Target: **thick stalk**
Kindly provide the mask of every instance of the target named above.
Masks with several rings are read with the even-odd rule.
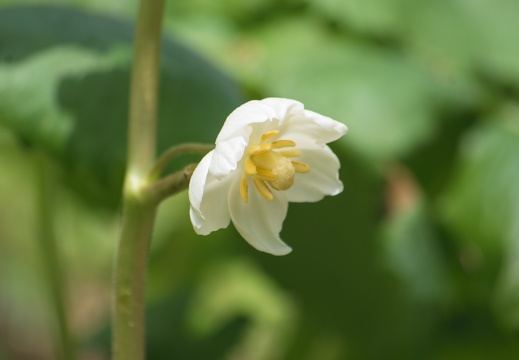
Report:
[[[148,248],[152,233],[156,207],[156,203],[147,197],[142,190],[148,185],[148,175],[155,161],[159,60],[161,36],[161,28],[164,0],[141,0],[140,3],[135,36],[135,44],[131,83],[127,169],[124,188],[122,230],[115,261],[114,276],[113,317],[113,360],[142,360],[145,356],[145,289]]]
[[[115,279],[114,313],[113,328],[113,360],[141,360],[145,358],[145,288],[148,251],[155,215],[155,203],[147,203],[135,198],[127,198],[123,211],[123,227],[116,260]]]
[[[130,95],[129,124],[128,153],[128,174],[139,179],[145,179],[155,160],[156,142],[156,125],[160,47],[161,41],[161,28],[164,4],[164,0],[140,0],[140,3],[135,36],[134,58],[133,62]]]

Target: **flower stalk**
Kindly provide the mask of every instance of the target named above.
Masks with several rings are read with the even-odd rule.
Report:
[[[153,168],[150,172],[149,179],[154,180],[158,178],[171,159],[184,154],[200,154],[205,155],[210,151],[214,149],[214,145],[210,144],[190,143],[185,143],[178,145],[174,146],[164,152],[159,158],[156,162]]]
[[[113,360],[141,360],[145,358],[145,290],[148,249],[155,217],[155,204],[137,197],[126,197],[124,207],[122,232],[116,259],[115,275],[113,333]]]
[[[130,175],[144,180],[155,160],[156,144],[156,127],[159,69],[161,37],[161,29],[163,14],[164,0],[140,0],[135,36],[134,54],[131,80],[129,118],[129,128],[127,170]]]
[[[152,183],[142,190],[145,197],[150,199],[153,203],[158,204],[167,198],[188,188],[193,172],[198,164],[194,163],[187,166],[183,169],[158,180]]]
[[[124,187],[122,230],[115,261],[114,274],[113,316],[112,323],[113,338],[112,343],[113,360],[142,360],[145,356],[145,284],[149,242],[151,238],[156,209],[156,203],[142,192],[148,184],[148,174],[155,161],[156,141],[156,124],[161,34],[164,0],[140,0],[135,37],[134,59],[131,78],[127,170]]]

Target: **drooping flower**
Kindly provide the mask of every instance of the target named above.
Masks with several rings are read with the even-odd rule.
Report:
[[[311,111],[305,110],[303,104],[294,100],[278,98],[268,98],[248,102],[238,108],[229,115],[216,140],[216,147],[203,158],[193,173],[189,186],[190,218],[197,234],[205,235],[228,226],[231,220],[242,237],[258,250],[277,255],[285,255],[292,249],[281,240],[279,235],[287,212],[289,202],[312,202],[321,200],[325,195],[337,195],[344,188],[338,177],[339,160],[326,144],[338,139],[347,132],[347,127],[341,123]]]

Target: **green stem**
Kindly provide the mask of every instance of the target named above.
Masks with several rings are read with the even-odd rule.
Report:
[[[156,205],[142,201],[137,198],[127,198],[123,210],[123,227],[116,260],[115,279],[115,294],[114,301],[115,308],[113,324],[113,360],[141,360],[145,358],[145,289],[148,249],[154,222]]]
[[[159,157],[150,173],[149,177],[153,180],[158,178],[171,159],[175,158],[177,156],[192,153],[205,154],[214,149],[215,146],[212,144],[188,143],[178,145],[174,146],[167,150]]]
[[[154,182],[143,189],[143,194],[152,201],[157,204],[169,197],[179,192],[188,188],[191,177],[197,165],[198,164],[190,164],[183,169]]]
[[[163,15],[164,0],[140,0],[140,3],[135,36],[135,43],[130,94],[129,125],[128,154],[128,173],[141,179],[145,178],[155,160],[156,144],[156,124],[158,89],[158,82],[161,36],[161,27]]]
[[[55,335],[57,347],[58,358],[64,360],[71,360],[75,359],[75,347],[69,332],[65,297],[63,273],[57,244],[53,226],[54,220],[54,186],[55,180],[51,174],[52,170],[51,166],[46,158],[42,155],[37,155],[39,181],[38,182],[38,213],[40,221],[39,227],[40,241],[39,241],[45,275],[50,292],[50,302],[53,307],[53,311],[56,316],[56,330]]]
[[[127,169],[124,188],[122,230],[114,266],[113,327],[113,360],[142,360],[145,356],[145,284],[149,242],[151,238],[157,204],[144,194],[143,190],[148,184],[148,175],[155,161],[157,99],[162,16],[165,0],[140,0],[135,39],[134,58],[131,83]]]

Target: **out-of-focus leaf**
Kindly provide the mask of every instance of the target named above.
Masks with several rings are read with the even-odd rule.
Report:
[[[121,61],[127,66],[129,58],[123,54],[103,56],[103,55],[84,48],[74,47],[59,47],[40,52],[33,56],[17,62],[0,63],[0,97],[1,124],[13,130],[21,137],[31,142],[36,143],[56,153],[63,153],[67,140],[73,131],[74,123],[74,118],[56,102],[57,91],[60,83],[65,77],[81,77],[94,70],[98,71],[120,65]]]
[[[190,313],[191,322],[201,335],[210,333],[237,315],[243,315],[250,319],[250,324],[240,343],[233,351],[233,357],[254,360],[283,359],[294,328],[295,320],[295,313],[291,299],[270,279],[262,273],[249,261],[226,259],[220,264],[214,265],[210,273],[202,280],[201,285],[195,296]]]
[[[407,32],[405,39],[426,61],[433,64],[439,74],[445,76],[453,81],[458,81],[467,75],[467,72],[485,72],[496,77],[507,83],[511,81],[519,84],[519,65],[516,60],[519,56],[519,51],[516,35],[519,31],[519,24],[514,16],[519,12],[519,2],[512,0],[484,0],[478,1],[448,0],[421,2],[409,2],[410,6],[406,22]]]
[[[184,192],[169,199],[162,203],[158,211],[150,255],[148,283],[148,295],[151,301],[159,300],[184,284],[198,281],[212,265],[216,261],[223,256],[228,256],[239,242],[232,231],[223,230],[214,232],[206,236],[197,235],[194,231],[189,218],[189,206],[188,193]]]
[[[27,141],[51,150],[64,163],[77,184],[94,199],[106,204],[114,204],[118,201],[124,168],[127,126],[128,90],[131,52],[129,48],[133,33],[131,24],[111,18],[59,7],[22,7],[0,10],[0,71],[7,80],[0,86],[0,109],[5,110],[1,122],[17,131]],[[225,118],[241,101],[240,93],[233,83],[209,64],[176,42],[164,39],[162,57],[158,139],[159,151],[182,141],[212,142]]]
[[[352,26],[357,29],[364,32],[389,33],[397,32],[402,27],[402,8],[407,0],[311,0],[310,2],[315,8],[324,13],[331,18],[347,26]]]
[[[170,25],[173,34],[187,43],[198,52],[218,63],[226,69],[226,71],[232,74],[240,74],[244,71],[238,67],[234,58],[236,54],[230,50],[236,46],[236,41],[239,36],[239,27],[228,18],[211,16],[197,15],[199,16],[181,17],[176,17],[171,21]]]
[[[265,89],[269,94],[300,99],[310,108],[335,118],[347,124],[350,128],[350,134],[341,140],[364,155],[377,160],[386,160],[405,153],[431,135],[435,128],[432,111],[435,107],[434,87],[427,75],[410,59],[396,52],[328,34],[318,23],[303,18],[272,24],[262,32],[256,35],[255,45],[261,47],[257,52],[262,56],[264,72],[262,75]]]
[[[504,264],[497,285],[497,289],[494,303],[496,311],[501,320],[506,326],[515,330],[519,329],[519,279],[517,275],[519,272],[519,223],[516,221],[513,225],[513,229],[507,241],[507,251],[504,257]]]
[[[390,217],[384,227],[383,238],[383,245],[389,264],[405,285],[406,290],[416,299],[420,301],[438,305],[447,302],[452,295],[452,285],[449,279],[445,261],[442,257],[437,235],[429,221],[423,202],[419,201]]]
[[[275,2],[271,0],[250,0],[246,1],[236,0],[223,0],[219,1],[205,0],[181,0],[172,2],[168,9],[168,15],[175,18],[179,14],[187,17],[200,14],[209,16],[210,17],[218,17],[222,16],[234,19],[238,21],[244,21],[253,18],[258,15],[263,14]]]
[[[519,187],[516,182],[519,177],[519,108],[516,103],[502,107],[500,112],[472,132],[463,145],[461,156],[461,163],[456,175],[443,200],[442,205],[446,221],[463,240],[476,243],[484,249],[486,254],[496,254],[504,246],[504,241],[510,237],[513,230],[513,226],[519,217]]]
[[[200,360],[209,359],[224,359],[239,340],[244,329],[247,325],[248,319],[240,314],[229,318],[211,331],[201,336],[189,325],[188,314],[191,306],[193,291],[177,291],[159,303],[154,304],[148,307],[148,335],[147,358],[151,360],[172,359],[176,358]]]
[[[457,151],[460,145],[461,140],[465,134],[475,124],[477,120],[473,111],[462,110],[447,111],[441,117],[441,121],[437,122],[438,130],[431,138],[404,157],[406,166],[410,169],[424,194],[426,198],[434,200],[449,184],[457,167]]]
[[[322,334],[332,334],[344,347],[343,358],[361,359],[404,358],[421,342],[428,331],[427,327],[416,328],[416,322],[425,314],[419,314],[395,277],[377,261],[381,254],[377,240],[379,230],[377,226],[381,213],[382,179],[367,169],[365,164],[345,151],[339,151],[342,166],[340,176],[345,185],[344,193],[313,204],[291,204],[282,232],[282,238],[293,247],[293,252],[286,257],[275,257],[250,250],[263,265],[266,271],[272,275],[295,300],[300,310],[302,324],[288,359],[303,359]]]
[[[248,319],[240,314],[227,319],[219,326],[201,336],[190,324],[188,317],[193,299],[193,288],[179,288],[159,302],[148,305],[146,311],[146,332],[147,336],[146,347],[146,359],[152,360],[175,359],[182,359],[203,360],[210,359],[221,360],[228,359],[227,355],[232,351],[241,338],[244,331],[248,324]],[[108,357],[110,353],[110,329],[107,325],[89,341],[89,346],[103,352]]]
[[[8,309],[9,318],[5,319],[23,324],[27,323],[32,328],[42,329],[50,318],[45,295],[46,291],[42,275],[41,259],[36,240],[39,235],[37,226],[38,222],[38,214],[34,205],[36,196],[37,176],[34,157],[21,150],[11,132],[0,127],[0,161],[2,168],[2,173],[0,177],[0,201],[3,205],[0,210],[0,306]],[[32,312],[28,312],[26,306],[30,308]]]
[[[449,338],[444,346],[439,348],[437,347],[430,352],[434,354],[431,358],[445,360],[486,360],[491,359],[508,360],[512,360],[516,359],[519,349],[516,342],[512,341],[504,341],[495,337],[496,333],[500,333],[496,328],[489,331],[480,331],[480,333],[471,334],[465,338],[460,338],[459,334],[453,334],[459,336]],[[485,324],[477,324],[480,328]]]

